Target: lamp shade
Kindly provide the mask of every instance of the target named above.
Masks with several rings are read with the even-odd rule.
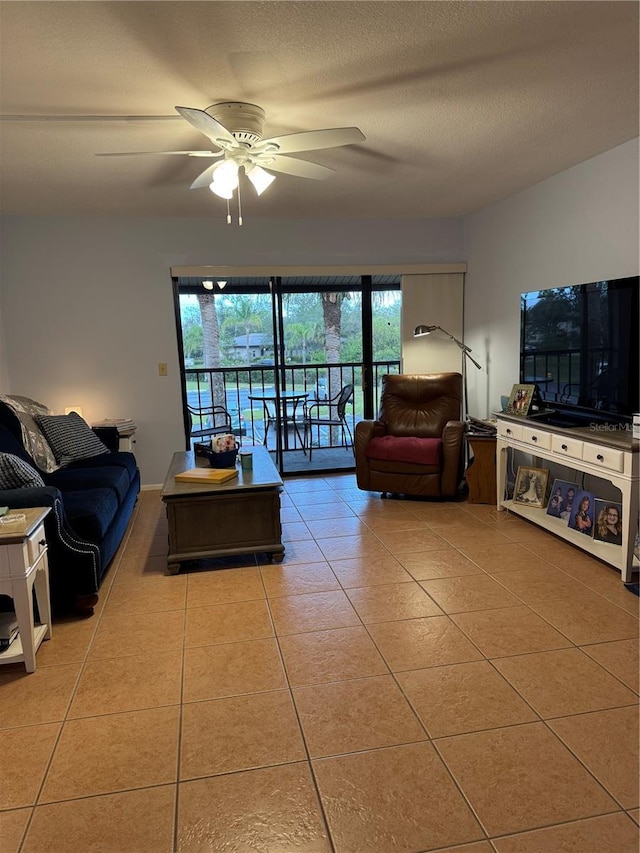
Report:
[[[245,171],[249,179],[253,185],[259,197],[267,188],[268,188],[275,179],[276,176],[269,173],[259,166],[254,164],[245,166]]]
[[[238,186],[238,164],[233,160],[224,160],[215,170],[213,174],[213,180],[210,186],[210,190],[221,198],[229,199],[233,197],[233,192]]]
[[[420,324],[414,329],[413,336],[418,337],[427,335],[434,331],[440,327],[433,325],[424,325]]]
[[[233,191],[220,184],[217,184],[214,180],[209,186],[210,190],[215,194],[221,198],[225,199],[229,199],[233,198]]]

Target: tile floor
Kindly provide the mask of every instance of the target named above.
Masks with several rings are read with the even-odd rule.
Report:
[[[127,538],[105,581],[96,615],[90,620],[55,623],[53,640],[41,646],[34,675],[16,666],[0,668],[0,848],[3,853],[197,853],[201,851],[279,853],[391,853],[395,851],[472,853],[637,853],[639,832],[638,761],[638,598],[623,588],[618,573],[524,521],[483,506],[386,500],[357,490],[352,474],[285,481],[282,515],[287,557],[281,565],[248,558],[174,576],[165,574],[166,522],[158,491],[143,492]]]

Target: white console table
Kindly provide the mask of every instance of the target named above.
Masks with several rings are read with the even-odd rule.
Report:
[[[532,418],[524,418],[497,413],[497,463],[496,480],[498,509],[506,509],[540,526],[620,570],[623,582],[628,583],[632,581],[633,572],[638,570],[638,561],[633,552],[639,517],[640,461],[639,442],[632,439],[631,430],[613,430],[584,427],[562,428],[539,422]],[[568,527],[566,521],[549,516],[544,509],[530,507],[505,498],[508,455],[510,449],[571,468],[577,472],[592,475],[610,482],[621,491],[623,529],[621,546],[598,541]]]

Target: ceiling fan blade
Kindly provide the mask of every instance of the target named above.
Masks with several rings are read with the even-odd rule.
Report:
[[[184,155],[194,157],[200,157],[217,158],[223,155],[223,151],[218,152],[208,151],[147,151],[125,152],[97,152],[95,156],[112,156],[110,157],[123,156],[152,155]]]
[[[336,171],[325,166],[307,161],[297,159],[292,157],[277,155],[273,155],[263,159],[259,157],[250,159],[257,165],[259,165],[269,171],[285,173],[299,177],[315,179],[319,180],[328,178]]]
[[[0,116],[0,121],[17,122],[136,122],[177,120],[179,116],[167,115],[74,115],[14,114],[4,114]]]
[[[207,187],[212,183],[214,171],[218,167],[219,163],[215,163],[205,169],[193,182],[190,187],[190,189],[198,189]]]
[[[221,142],[227,143],[227,147],[237,147],[238,143],[232,134],[221,124],[201,109],[176,106],[176,111],[195,128],[201,132],[215,143],[220,146]]]
[[[277,153],[290,153],[322,149],[356,143],[365,140],[364,134],[356,127],[346,127],[344,128],[332,128],[288,134],[261,140],[253,146],[254,150],[259,151],[277,146]]]

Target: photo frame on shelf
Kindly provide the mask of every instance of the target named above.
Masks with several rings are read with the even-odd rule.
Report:
[[[536,389],[535,384],[513,384],[505,412],[505,413],[522,417],[527,417],[533,400]]]
[[[560,479],[554,479],[547,506],[547,515],[561,519],[567,523],[572,511],[575,496],[579,489],[578,484]]]
[[[594,519],[594,507],[595,497],[592,493],[585,490],[579,490],[575,496],[571,513],[568,522],[569,527],[585,535],[593,537]]]
[[[520,466],[517,472],[513,499],[515,503],[532,507],[541,508],[545,508],[547,486],[549,475],[549,470],[541,468]]]
[[[596,498],[594,504],[594,512],[595,520],[593,536],[595,540],[622,546],[622,504]]]

